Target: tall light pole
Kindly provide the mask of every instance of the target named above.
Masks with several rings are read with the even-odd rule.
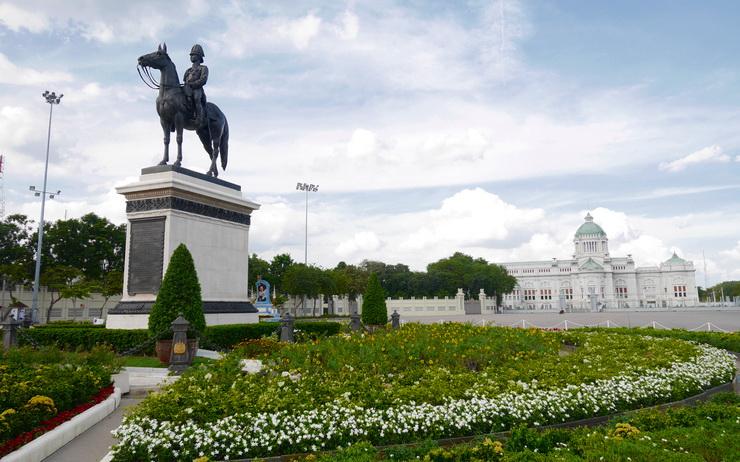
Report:
[[[31,186],[29,190],[34,191],[36,197],[41,195],[42,199],[40,221],[38,234],[34,283],[31,318],[32,323],[38,323],[38,297],[42,251],[42,247],[44,227],[45,200],[48,193],[50,200],[62,192],[50,193],[47,192],[47,183],[49,156],[52,114],[54,104],[59,105],[63,94],[57,95],[53,92],[47,90],[42,95],[50,106],[49,120],[47,138],[46,158],[45,163],[44,178],[42,190],[38,191],[35,186]]]
[[[295,190],[302,190],[306,192],[306,198],[305,205],[306,203],[305,212],[305,236],[304,259],[304,264],[307,265],[307,235],[308,207],[308,192],[318,192],[319,184],[311,184],[298,182]]]

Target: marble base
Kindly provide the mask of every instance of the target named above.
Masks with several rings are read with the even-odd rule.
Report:
[[[120,302],[108,312],[106,326],[110,328],[145,328],[151,306],[155,300],[172,254],[179,244],[185,244],[192,255],[199,280],[208,324],[257,322],[257,310],[248,300],[248,241],[251,213],[260,206],[243,198],[240,186],[181,168],[170,166],[144,168],[138,182],[116,188],[117,192],[125,196],[128,222],[123,294]]]
[[[106,328],[111,329],[147,329],[149,314],[109,314],[106,324]],[[234,324],[244,324],[259,323],[259,313],[206,313],[205,316],[207,326]]]

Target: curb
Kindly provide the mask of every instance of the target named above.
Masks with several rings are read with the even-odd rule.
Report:
[[[105,400],[67,421],[2,458],[1,462],[39,462],[49,456],[88,429],[102,420],[110,414],[121,404],[121,388],[115,387],[113,393]]]

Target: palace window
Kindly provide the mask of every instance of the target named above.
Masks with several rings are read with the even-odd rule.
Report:
[[[616,287],[616,297],[619,298],[625,299],[628,298],[627,292],[627,288],[625,287]]]
[[[552,298],[552,293],[551,289],[541,289],[540,294],[540,299],[543,300],[551,300]]]
[[[683,298],[687,297],[686,285],[674,285],[674,297],[677,298]]]
[[[573,289],[571,288],[563,288],[565,289],[561,289],[565,299],[568,300],[572,300],[573,298]]]
[[[536,290],[534,289],[524,289],[524,300],[535,300],[536,298]]]

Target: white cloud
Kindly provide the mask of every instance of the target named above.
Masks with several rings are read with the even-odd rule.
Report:
[[[359,16],[348,10],[341,15],[340,24],[334,27],[338,36],[345,40],[353,40],[358,37],[359,29]]]
[[[319,32],[321,24],[321,19],[312,13],[296,20],[289,21],[283,24],[277,29],[278,33],[290,39],[296,48],[300,50],[307,48],[310,42]]]
[[[5,106],[0,109],[0,139],[6,146],[11,146],[16,147],[21,146],[26,143],[31,135],[34,123],[32,116],[27,109],[22,107],[10,106]]]
[[[337,255],[343,258],[352,257],[356,257],[363,258],[361,256],[374,251],[381,247],[381,241],[375,233],[370,231],[363,231],[354,234],[350,239],[340,242],[335,251]]]
[[[11,62],[4,54],[0,53],[0,84],[29,85],[35,85],[59,82],[68,82],[74,80],[70,74],[65,72],[53,71],[48,72],[35,70],[35,69],[20,67]]]
[[[367,157],[377,153],[379,149],[379,143],[376,135],[372,131],[364,129],[356,129],[353,132],[347,146],[347,153],[350,158],[358,158]]]
[[[0,23],[11,30],[15,32],[25,29],[31,32],[36,33],[43,32],[49,28],[49,19],[38,9],[31,11],[14,5],[9,3],[0,3]]]
[[[163,36],[171,35],[173,31],[187,27],[196,19],[208,11],[208,6],[201,0],[189,0],[187,7],[178,10],[181,14],[173,15],[157,8],[152,8],[151,2],[144,0],[129,0],[125,2],[92,2],[85,0],[65,0],[63,8],[54,8],[52,14],[44,14],[49,11],[49,2],[45,0],[25,0],[21,2],[7,2],[0,5],[0,22],[15,32],[23,28],[35,33],[53,30],[65,33],[78,34],[88,40],[107,44],[116,42],[131,43],[146,39],[156,42]],[[18,6],[12,3],[23,4]]]
[[[663,162],[658,167],[662,170],[672,172],[678,172],[683,170],[690,166],[703,163],[724,163],[730,161],[730,156],[724,153],[721,147],[717,145],[713,145],[701,149],[676,160],[669,162]]]
[[[724,250],[720,252],[720,254],[728,257],[734,260],[740,260],[740,239],[735,246],[735,247],[728,250]]]

